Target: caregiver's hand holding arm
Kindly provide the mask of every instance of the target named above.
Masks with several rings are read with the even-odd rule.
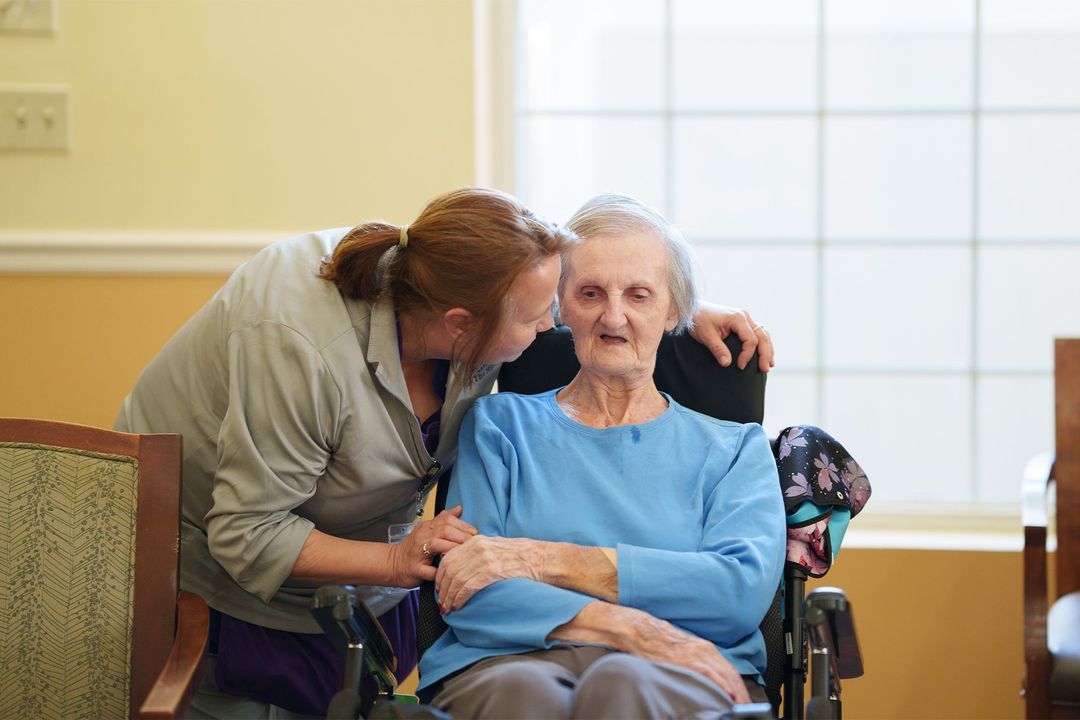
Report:
[[[476,528],[459,518],[463,509],[459,506],[444,511],[431,520],[422,522],[400,543],[392,544],[352,541],[335,537],[317,530],[311,532],[297,560],[290,578],[294,580],[321,584],[336,583],[381,585],[408,588],[417,587],[421,582],[434,580],[436,575],[433,559],[436,555],[448,552],[477,534]]]

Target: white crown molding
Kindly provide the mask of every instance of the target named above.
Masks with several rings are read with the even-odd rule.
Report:
[[[78,231],[38,231],[0,230],[0,274],[78,274],[173,275],[228,274],[270,242],[295,234],[287,231],[244,232]]]

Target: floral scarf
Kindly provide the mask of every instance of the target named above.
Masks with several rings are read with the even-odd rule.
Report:
[[[836,520],[845,529],[848,520],[858,514],[865,505],[872,491],[866,475],[860,466],[841,444],[823,430],[814,426],[792,426],[781,431],[773,447],[777,462],[788,521],[787,562],[797,565],[813,577],[821,577],[828,571],[835,555],[829,523]]]

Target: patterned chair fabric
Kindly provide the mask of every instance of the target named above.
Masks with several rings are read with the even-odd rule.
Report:
[[[35,444],[0,442],[0,629],[0,718],[120,718],[128,716],[129,705],[138,474],[137,458]]]

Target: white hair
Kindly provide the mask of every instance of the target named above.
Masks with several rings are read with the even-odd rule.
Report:
[[[667,275],[669,290],[677,317],[676,334],[693,328],[693,317],[699,306],[699,285],[692,249],[681,233],[656,210],[633,197],[620,194],[602,194],[586,202],[567,223],[566,227],[586,242],[593,237],[647,231],[653,232],[663,243],[667,252]],[[562,271],[558,289],[561,296],[567,276],[575,244],[564,249],[562,255]]]

